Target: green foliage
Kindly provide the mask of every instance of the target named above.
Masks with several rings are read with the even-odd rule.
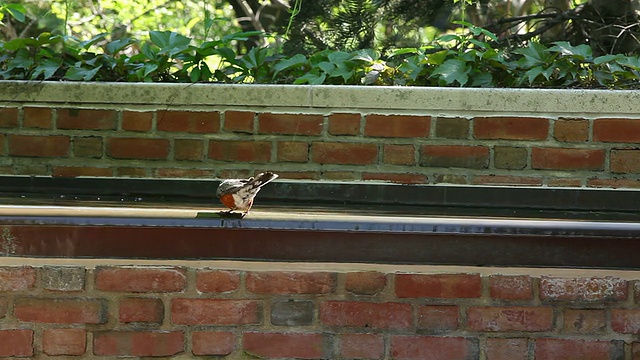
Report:
[[[383,55],[371,50],[341,51],[323,50],[310,55],[297,54],[292,56],[277,55],[272,48],[255,47],[242,56],[234,50],[233,43],[253,37],[266,35],[258,32],[241,32],[196,45],[192,38],[170,31],[150,31],[148,42],[125,38],[108,41],[108,34],[101,34],[83,42],[68,36],[44,33],[36,38],[20,38],[0,43],[0,79],[92,81],[257,83],[363,85],[460,86],[475,87],[596,88],[640,88],[640,57],[617,55],[594,56],[590,47],[586,45],[573,46],[567,42],[558,42],[548,45],[532,42],[523,47],[509,51],[492,48],[491,43],[497,39],[494,34],[466,22],[458,22],[461,28],[455,33],[442,36],[426,47],[397,49]]]

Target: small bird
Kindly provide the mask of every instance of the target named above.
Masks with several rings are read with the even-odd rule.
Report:
[[[231,209],[227,212],[230,214],[234,211],[240,211],[243,218],[249,211],[253,204],[253,200],[256,195],[263,186],[277,178],[277,174],[270,172],[264,172],[247,179],[228,179],[221,182],[216,191],[216,195],[224,205]]]

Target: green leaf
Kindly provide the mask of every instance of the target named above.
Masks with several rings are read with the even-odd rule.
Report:
[[[521,48],[514,51],[514,53],[519,54],[525,57],[518,62],[525,67],[530,67],[538,65],[547,61],[550,57],[548,50],[545,46],[535,42],[530,42],[527,47]]]
[[[77,81],[88,81],[93,79],[98,72],[100,70],[101,66],[91,69],[86,69],[81,67],[72,67],[68,70],[64,76],[65,79]]]
[[[325,61],[317,64],[317,67],[321,69],[324,73],[330,74],[336,67],[336,66],[334,63]]]
[[[217,49],[217,53],[226,61],[232,64],[238,63],[237,62],[237,56],[235,52],[235,51],[230,48],[226,47],[222,47]]]
[[[373,49],[362,49],[357,51],[351,54],[354,56],[349,60],[365,61],[363,62],[371,63],[375,61],[378,57]]]
[[[281,72],[281,71],[306,65],[308,62],[307,58],[301,54],[297,54],[292,57],[283,59],[277,62],[273,67],[274,72],[274,76]]]
[[[267,35],[264,32],[260,31],[247,31],[245,32],[239,32],[224,36],[221,41],[224,43],[228,43],[235,40],[236,41],[245,41],[253,37],[259,36],[263,36]]]
[[[189,75],[190,77],[191,82],[197,82],[200,78],[201,72],[200,68],[196,67],[194,67]]]
[[[160,54],[166,54],[170,56],[173,56],[189,48],[189,46],[191,39],[185,36],[169,31],[150,31],[149,34],[152,43],[160,48]]]
[[[571,45],[569,42],[563,41],[554,42],[555,46],[549,48],[549,51],[553,51],[558,52],[566,56],[573,56],[583,60],[587,59],[592,57],[592,52],[591,48],[587,45],[583,44],[576,46]]]
[[[489,87],[495,86],[492,74],[488,72],[481,72],[483,73],[476,74],[473,78],[472,86]]]
[[[334,63],[337,63],[344,62],[351,59],[352,55],[348,53],[340,51],[335,51],[328,54],[328,60]]]
[[[598,65],[616,60],[620,60],[625,58],[625,56],[621,54],[609,54],[597,57],[593,60],[594,64]]]
[[[130,38],[123,38],[121,39],[112,41],[106,44],[105,49],[105,53],[113,55],[121,51],[132,44],[133,44],[133,40]]]
[[[38,66],[34,69],[34,73],[32,75],[31,79],[37,79],[41,74],[44,80],[50,79],[60,67],[60,62],[51,59],[47,59],[38,64]]]
[[[24,23],[26,18],[25,16],[26,10],[22,4],[18,4],[10,3],[9,4],[5,4],[1,6],[0,5],[0,10],[5,10],[14,18],[18,21]]]
[[[468,82],[468,74],[470,69],[464,61],[456,59],[449,59],[439,66],[434,70],[433,75],[438,75],[449,85],[453,84],[456,82],[463,86]]]
[[[427,55],[427,59],[426,63],[432,65],[441,65],[449,56],[453,54],[450,50],[442,50],[437,52]]]
[[[534,84],[535,80],[539,75],[543,74],[543,69],[540,65],[536,67],[532,68],[525,73],[526,80],[527,80],[529,84]]]
[[[322,85],[324,82],[326,78],[326,74],[322,74],[318,75],[313,73],[308,73],[298,78],[294,81],[294,84],[307,84],[307,83],[311,85]]]
[[[635,70],[640,70],[640,57],[636,56],[629,56],[617,60],[617,63],[623,66],[629,67]]]

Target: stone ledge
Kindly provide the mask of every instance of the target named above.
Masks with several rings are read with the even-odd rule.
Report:
[[[448,114],[453,115],[498,113],[517,116],[538,115],[581,117],[602,117],[611,116],[633,118],[640,118],[640,91],[576,90],[554,89],[500,89],[355,86],[258,85],[131,83],[43,82],[15,81],[3,81],[0,90],[0,104],[30,103],[34,104],[60,104],[64,106],[78,106],[84,104],[102,104],[106,107],[123,104],[147,106],[160,105],[174,107],[190,106],[220,108],[249,107],[267,107],[275,111],[299,107],[318,112],[356,110],[388,111],[392,113],[418,113],[430,115]]]

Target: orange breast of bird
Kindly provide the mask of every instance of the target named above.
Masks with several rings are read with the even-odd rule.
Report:
[[[220,201],[231,210],[235,210],[236,208],[236,206],[234,198],[231,194],[226,194],[220,197]]]

